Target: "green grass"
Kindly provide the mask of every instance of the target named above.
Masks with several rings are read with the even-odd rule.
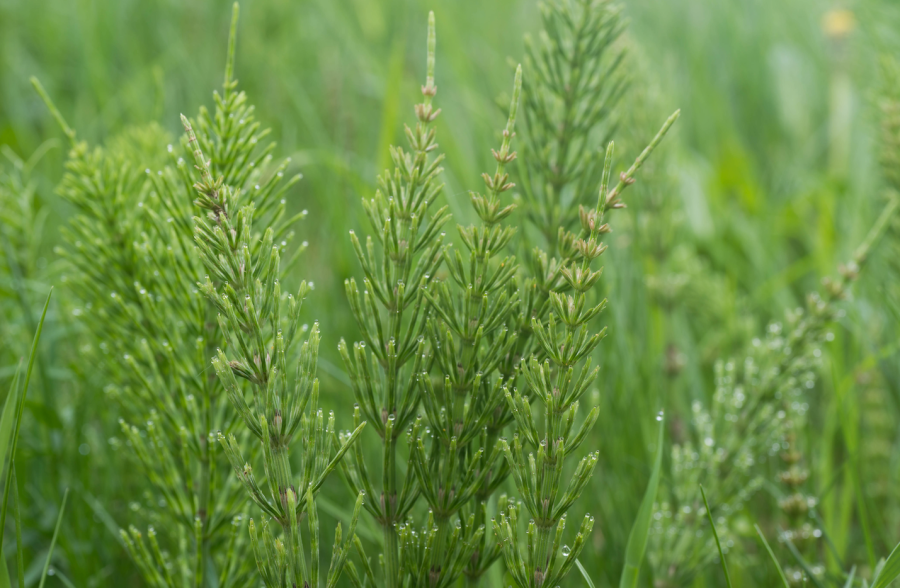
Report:
[[[598,323],[610,328],[597,356],[601,370],[596,396],[583,401],[602,410],[586,446],[600,450],[597,471],[571,515],[594,514],[596,524],[567,585],[615,586],[626,563],[641,568],[638,586],[654,585],[646,558],[628,545],[654,469],[658,432],[653,416],[665,409],[666,423],[658,503],[671,480],[670,446],[691,437],[691,403],[712,404],[714,360],[740,356],[749,343],[848,259],[881,210],[889,184],[881,167],[878,101],[884,86],[879,59],[900,49],[900,11],[888,0],[854,3],[855,29],[841,42],[823,33],[824,3],[813,1],[632,0],[622,4],[630,23],[623,39],[630,90],[618,108],[616,171],[624,168],[669,113],[680,107],[681,118],[627,196],[628,209],[617,211],[600,288],[611,303]],[[223,3],[29,0],[0,0],[0,229],[0,385],[8,390],[30,345],[49,287],[57,286],[44,325],[23,416],[16,462],[21,522],[26,585],[38,585],[44,560],[61,573],[44,585],[140,585],[139,576],[119,540],[117,528],[135,520],[153,524],[145,482],[134,473],[117,421],[122,413],[82,347],[91,342],[64,281],[71,272],[52,251],[74,210],[53,191],[62,174],[66,140],[28,81],[37,75],[78,137],[101,144],[131,127],[157,121],[173,143],[181,133],[178,113],[195,111],[221,83],[231,9]],[[439,28],[437,83],[443,113],[436,123],[441,150],[447,153],[444,201],[463,224],[475,221],[466,192],[494,162],[486,146],[497,145],[515,64],[523,59],[523,34],[539,30],[536,1],[444,2],[353,0],[243,2],[235,72],[262,121],[303,179],[292,192],[289,212],[310,211],[297,236],[310,246],[285,289],[296,290],[300,276],[316,284],[302,312],[305,322],[320,321],[323,334],[319,371],[324,408],[338,408],[353,400],[337,349],[338,340],[360,337],[343,292],[343,280],[358,271],[347,231],[367,226],[360,198],[374,193],[376,174],[390,164],[388,146],[399,142],[423,76],[424,18],[434,8]],[[876,438],[867,425],[861,373],[879,373],[882,413],[900,423],[900,389],[896,229],[892,229],[842,307],[847,314],[830,326],[835,340],[824,347],[816,385],[803,393],[808,409],[799,437],[824,534],[811,554],[825,565],[830,586],[872,578],[876,562],[900,540],[900,497],[894,463],[866,457],[870,445],[895,455],[899,439],[891,432]],[[774,493],[759,491],[720,533],[733,586],[776,585],[780,580],[752,526],[756,524],[785,567],[795,558],[775,537],[784,525]],[[350,520],[351,502],[337,479],[323,489],[330,506],[320,510],[323,546],[337,520]],[[9,571],[17,574],[15,521],[8,517],[3,544]],[[715,552],[713,562],[691,578],[692,587],[722,585]],[[34,200],[21,209],[8,205],[7,192],[23,193],[31,185]],[[775,485],[778,462],[765,455],[758,472]],[[359,535],[369,546],[381,533],[361,516]],[[884,480],[889,494],[875,498],[865,489]],[[65,488],[71,489],[64,515],[58,507]],[[47,555],[60,520],[56,547]],[[699,490],[687,498],[702,504]]]

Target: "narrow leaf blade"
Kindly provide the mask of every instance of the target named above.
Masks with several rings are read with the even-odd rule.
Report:
[[[47,577],[50,564],[53,552],[58,536],[66,505],[68,494],[68,487],[65,492],[59,512],[54,531],[48,551],[41,577],[39,588],[43,588]]]
[[[758,525],[754,525],[757,532],[771,558],[775,565],[779,575],[785,587],[786,588],[791,588],[782,569],[775,555],[761,530]]]
[[[893,550],[882,566],[876,578],[873,579],[872,588],[885,588],[890,585],[892,581],[900,575],[900,543]]]
[[[725,576],[728,588],[732,588],[732,585],[725,558],[721,546],[718,534],[715,527],[708,501],[703,488],[700,484],[700,489],[707,515],[717,547],[720,558],[721,565]]]
[[[664,420],[660,417],[658,440],[655,461],[649,483],[633,526],[630,532],[625,555],[625,563],[619,583],[619,588],[633,588],[637,585],[641,562],[643,560],[648,540],[653,508],[658,490],[661,471],[663,442],[664,436]]]
[[[576,558],[575,563],[580,572],[584,578],[589,588],[595,588],[595,586],[583,565],[582,566],[581,562]]]

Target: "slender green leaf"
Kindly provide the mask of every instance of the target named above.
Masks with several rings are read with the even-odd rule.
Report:
[[[17,576],[19,588],[25,588],[25,578],[24,555],[22,533],[21,510],[15,464],[13,463],[11,471],[15,521],[16,549]]]
[[[880,570],[872,582],[871,588],[886,588],[895,579],[900,575],[900,543],[893,550],[887,559],[881,566]]]
[[[43,569],[39,586],[39,588],[43,588],[48,572],[53,552],[57,539],[62,520],[65,510],[69,490],[66,489],[59,512],[45,563]]]
[[[811,583],[817,588],[825,588],[821,580],[813,573],[813,569],[805,559],[797,548],[790,539],[786,539],[785,543],[794,557],[806,574]]]
[[[856,567],[854,566],[851,570],[846,583],[844,584],[844,588],[852,588],[855,575]]]
[[[10,440],[16,413],[16,404],[15,400],[17,393],[21,366],[20,362],[16,372],[5,402],[2,415],[0,415],[0,457],[1,464],[6,455]],[[5,559],[0,550],[0,588],[11,588],[9,573]],[[4,497],[3,506],[3,511],[0,515],[0,519],[5,523],[6,501]],[[0,532],[0,549],[2,549],[3,537],[3,533]],[[17,542],[17,554],[20,550],[18,549],[22,542]],[[21,574],[22,570],[17,573]],[[0,526],[0,530],[4,528]]]
[[[16,412],[15,427],[12,437],[9,459],[6,464],[5,477],[5,483],[3,495],[2,510],[0,514],[0,553],[2,553],[3,537],[2,531],[5,527],[9,494],[11,483],[10,469],[15,457],[19,430],[20,430],[25,401],[37,351],[44,322],[52,294],[52,287],[44,306],[34,338],[29,357],[23,389],[19,398]],[[1,425],[5,416],[0,418],[0,427]]]
[[[0,461],[4,460],[7,453],[15,419],[17,405],[16,400],[19,380],[22,362],[20,362],[9,390],[0,419],[0,457]]]
[[[662,453],[664,434],[664,420],[660,415],[658,439],[655,461],[649,483],[641,504],[636,520],[630,532],[625,555],[625,563],[619,583],[619,588],[634,588],[637,584],[641,563],[644,557],[649,534],[654,502],[655,502],[659,484],[662,460]]]
[[[720,558],[721,565],[723,570],[728,588],[732,588],[732,584],[724,555],[711,513],[710,507],[702,485],[700,485],[700,489],[706,511],[711,527],[712,532],[716,543]]]
[[[776,567],[777,571],[783,582],[785,588],[791,588],[786,577],[775,555],[758,525],[754,525],[757,532],[764,545]]]
[[[0,588],[11,588],[10,578],[6,561],[4,557],[0,553]]]
[[[584,578],[589,588],[595,588],[595,586],[583,565],[581,563],[577,558],[575,564],[580,572]]]

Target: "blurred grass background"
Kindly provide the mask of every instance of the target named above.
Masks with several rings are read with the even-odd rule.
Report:
[[[630,159],[673,109],[682,108],[682,118],[619,215],[605,270],[610,338],[601,345],[600,417],[591,446],[601,449],[600,466],[579,508],[599,515],[592,548],[582,561],[599,586],[616,584],[627,536],[648,476],[655,412],[664,408],[671,416],[670,439],[682,436],[691,402],[712,394],[712,360],[738,352],[750,337],[801,301],[861,240],[885,199],[879,159],[877,100],[883,85],[878,61],[897,51],[900,10],[891,0],[826,1],[814,0],[626,0],[629,92],[619,107],[618,152]],[[316,284],[306,311],[323,329],[322,387],[331,406],[352,398],[336,352],[337,340],[357,336],[341,283],[357,270],[346,232],[366,223],[358,198],[373,193],[376,174],[388,164],[388,145],[401,139],[421,79],[426,13],[433,8],[438,22],[437,84],[443,113],[438,126],[441,147],[447,154],[445,196],[456,219],[469,220],[466,191],[488,165],[503,117],[496,105],[522,55],[523,34],[538,31],[538,6],[531,0],[425,2],[418,0],[244,0],[238,40],[236,75],[284,153],[305,176],[293,195],[293,207],[311,211],[300,233],[310,244],[300,276]],[[65,271],[52,252],[71,210],[54,192],[64,155],[59,131],[27,81],[32,74],[40,78],[79,137],[94,143],[107,141],[129,127],[157,121],[175,138],[179,132],[178,114],[211,102],[211,91],[221,85],[230,3],[163,0],[0,0],[0,136],[8,177],[32,185],[33,199],[3,221],[11,230],[18,217],[29,262],[19,269],[3,263],[0,380],[7,382],[32,335],[28,316],[37,312],[49,286],[63,284]],[[62,294],[55,297],[45,332],[37,384],[28,407],[19,478],[29,491],[26,544],[38,556],[48,543],[62,487],[74,488],[56,561],[60,574],[77,586],[140,585],[114,531],[142,508],[141,481],[129,478],[128,461],[107,441],[117,434],[115,407],[104,400],[103,385],[78,358],[78,327]],[[868,431],[856,385],[863,371],[881,371],[887,392],[879,410],[900,421],[893,249],[885,246],[848,305],[812,408],[807,442],[813,487],[821,494],[821,516],[834,544],[834,558],[865,564],[864,529],[876,529],[877,553],[883,554],[898,541],[897,517],[866,505],[866,492],[851,474]],[[748,559],[734,558],[735,586],[768,585],[772,578],[750,548]],[[764,491],[748,516],[750,537],[755,514],[771,511],[776,503]],[[721,585],[713,569],[695,579],[695,586]],[[895,482],[896,458],[889,458],[886,475]],[[896,433],[888,427],[885,442],[896,449]]]

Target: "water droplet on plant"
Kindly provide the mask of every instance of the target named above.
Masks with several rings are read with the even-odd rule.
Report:
[[[664,412],[660,410],[656,417],[657,422],[658,421],[662,421],[663,420]]]
[[[561,550],[561,554],[563,557],[567,557],[570,555],[571,551],[570,547],[566,545],[564,545]]]

